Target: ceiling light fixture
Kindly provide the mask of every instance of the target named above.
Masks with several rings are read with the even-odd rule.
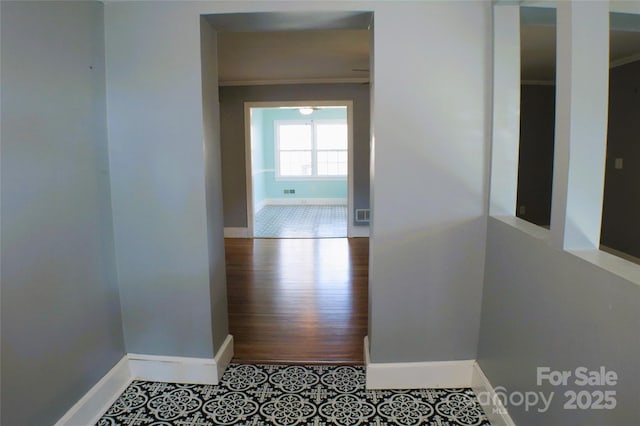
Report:
[[[300,114],[305,115],[310,115],[313,113],[314,109],[315,108],[309,107],[300,107],[299,110]]]

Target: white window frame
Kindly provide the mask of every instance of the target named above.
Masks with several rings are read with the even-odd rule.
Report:
[[[344,175],[318,175],[317,157],[318,151],[344,151],[347,156],[347,170],[349,163],[349,142],[344,150],[320,150],[317,148],[316,131],[316,126],[320,124],[343,124],[348,127],[348,121],[345,117],[344,119],[320,119],[280,120],[274,120],[274,142],[275,178],[277,181],[288,180],[331,180],[343,181],[348,179],[348,172]],[[287,125],[294,125],[297,124],[310,124],[312,129],[311,164],[312,170],[310,175],[280,175],[280,141],[279,132],[280,126]]]

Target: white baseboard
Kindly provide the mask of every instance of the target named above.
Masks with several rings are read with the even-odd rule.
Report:
[[[225,227],[224,230],[224,238],[250,238],[249,232],[248,228],[244,227]]]
[[[471,386],[473,367],[475,360],[424,362],[378,363],[371,362],[369,354],[369,346],[368,337],[365,338],[366,389],[409,389],[432,388],[458,388]]]
[[[102,378],[57,422],[54,426],[82,426],[97,423],[100,418],[124,391],[133,379],[179,383],[218,384],[219,380],[233,357],[233,336],[228,335],[213,359],[205,358],[173,357],[138,354],[127,354]]]
[[[352,238],[360,238],[369,237],[370,235],[370,230],[369,226],[350,226],[349,229],[349,237]]]
[[[131,382],[131,376],[129,368],[129,360],[126,354],[108,373],[104,376],[75,404],[67,412],[54,426],[76,426],[96,424],[101,416],[117,399]]]
[[[258,212],[267,205],[267,199],[264,199],[254,204],[254,212]]]
[[[347,206],[347,198],[274,198],[264,200],[264,205],[343,205]]]
[[[232,359],[234,354],[233,336],[228,334],[219,350],[217,352],[214,359],[216,363],[217,370],[218,376],[219,381]]]
[[[165,382],[182,383],[217,384],[218,380],[218,371],[214,358],[199,358],[183,357],[161,356],[141,354],[129,354],[129,359],[132,377],[139,380]]]
[[[485,375],[477,362],[473,364],[472,382],[471,386],[479,401],[488,419],[493,426],[516,426],[508,413],[502,402],[498,397],[493,387]]]
[[[483,409],[492,426],[516,426],[489,381],[475,360],[432,362],[384,363],[372,363],[370,359],[368,335],[364,341],[364,357],[366,368],[366,389],[405,389],[428,388],[450,388],[471,387]]]
[[[128,354],[131,374],[133,378],[142,380],[178,383],[218,384],[220,378],[233,356],[233,337],[229,334],[214,358],[201,358],[162,356],[139,354]]]

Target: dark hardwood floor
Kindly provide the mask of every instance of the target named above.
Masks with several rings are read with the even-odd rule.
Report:
[[[334,363],[359,364],[363,362],[363,339],[368,329],[368,238],[330,238],[324,239],[225,239],[230,334],[234,336],[235,362],[308,363]]]

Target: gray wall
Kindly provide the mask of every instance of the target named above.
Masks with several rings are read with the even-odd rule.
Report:
[[[244,102],[296,101],[315,100],[353,100],[354,128],[354,209],[362,209],[369,208],[369,194],[370,136],[370,120],[369,85],[357,84],[318,84],[312,85],[237,86],[220,88],[222,153],[224,221],[225,227],[247,227],[246,204],[246,185],[244,111]],[[355,226],[364,224],[353,221]],[[354,220],[354,212],[349,217]]]
[[[217,47],[217,34],[205,18],[200,18],[201,34],[202,81],[205,177],[207,220],[207,230],[209,253],[209,271],[212,328],[214,349],[219,349],[228,333],[227,293],[223,227],[223,211],[221,203],[222,193],[220,130],[220,108],[218,100]]]
[[[548,244],[496,219],[489,219],[478,363],[494,387],[504,386],[508,392],[519,391],[556,392],[548,413],[538,413],[534,408],[526,412],[523,407],[506,406],[517,425],[591,425],[636,424],[640,415],[640,370],[637,363],[640,358],[640,294],[637,285],[601,269],[569,253],[551,248]],[[581,365],[595,370],[601,366],[618,373],[619,380],[617,386],[600,389],[617,391],[617,406],[615,410],[564,410],[563,405],[567,400],[563,393],[570,388],[578,392],[581,388],[573,386],[555,388],[536,385],[536,369],[540,366],[547,366],[555,370],[574,370]]]
[[[609,119],[608,124],[607,155],[603,212],[603,222],[601,244],[640,258],[640,226],[638,222],[640,215],[640,144],[638,138],[640,134],[640,61],[610,69]],[[623,158],[623,170],[614,169],[615,158]]]
[[[551,210],[551,196],[553,169],[554,134],[555,126],[555,86],[541,85],[522,85],[521,91],[520,130],[517,199],[517,216],[535,224],[549,227]],[[521,215],[520,210],[521,206],[525,206],[525,213]]]
[[[230,1],[226,2],[109,2],[105,5],[107,53],[108,110],[115,237],[127,350],[168,355],[204,356],[212,345],[203,148],[199,14],[269,11],[373,11],[375,15],[374,82],[375,156],[373,160],[371,194],[373,218],[370,256],[370,349],[373,362],[429,361],[476,358],[484,259],[490,103],[491,4],[487,2],[411,2],[343,1],[307,2]],[[475,70],[458,78],[452,78],[452,70]],[[231,214],[244,216],[241,208]],[[369,167],[356,173],[368,174]],[[234,164],[244,165],[243,157]]]
[[[124,351],[112,239],[105,106],[103,7],[99,2],[3,2],[1,8],[2,116],[1,120],[2,242],[1,256],[2,280],[1,320],[2,352],[2,409],[0,423],[4,425],[42,425],[54,423],[122,358]]]
[[[374,134],[369,288],[370,310],[369,336],[372,362],[434,361],[472,359],[476,357],[484,260],[490,104],[491,4],[487,2],[386,2],[375,13],[374,38],[373,130]]]
[[[223,225],[209,222],[217,213],[207,211],[205,176],[213,177],[216,170],[205,171],[205,164],[215,167],[215,158],[205,159],[202,86],[200,18],[178,3],[134,2],[105,3],[106,70],[108,89],[107,96],[112,200],[115,247],[126,352],[159,355],[212,358],[215,352],[211,319],[218,315],[212,311],[211,279],[210,262],[209,234],[219,232],[211,227]],[[217,264],[225,261],[219,252],[213,255]],[[215,144],[210,134],[206,145]]]

